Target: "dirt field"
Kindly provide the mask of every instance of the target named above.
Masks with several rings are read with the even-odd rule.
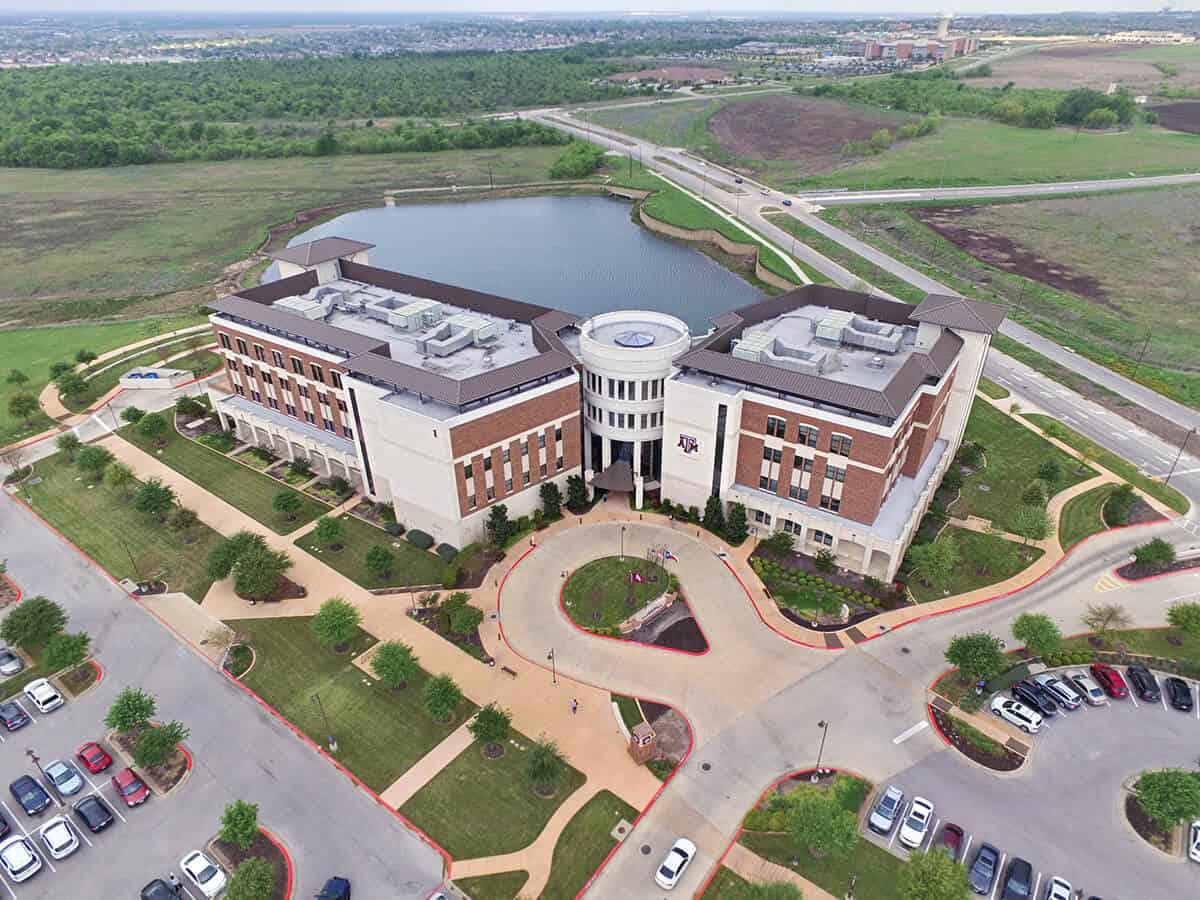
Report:
[[[828,171],[844,160],[839,148],[848,141],[867,139],[880,128],[894,129],[910,119],[883,111],[854,107],[838,102],[787,95],[774,95],[728,104],[710,117],[708,130],[725,150],[737,157],[762,160],[798,160],[807,173]]]
[[[1104,90],[1114,82],[1136,93],[1151,93],[1166,80],[1173,87],[1186,88],[1200,85],[1200,46],[1145,47],[1137,45],[1089,44],[1054,47],[992,63],[993,75],[988,78],[973,80],[971,84],[982,86],[1001,86],[1012,80],[1018,87],[1069,89],[1077,86]],[[1169,79],[1154,63],[1168,63],[1179,71]]]
[[[1159,124],[1164,128],[1193,133],[1200,133],[1200,100],[1182,101],[1152,107],[1160,116]]]

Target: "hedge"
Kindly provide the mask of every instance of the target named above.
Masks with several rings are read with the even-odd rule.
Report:
[[[418,529],[413,529],[408,531],[406,538],[410,543],[422,550],[429,550],[434,544],[434,538],[430,535]]]
[[[436,551],[437,555],[447,562],[450,562],[459,554],[459,549],[447,543],[442,543],[437,546]]]

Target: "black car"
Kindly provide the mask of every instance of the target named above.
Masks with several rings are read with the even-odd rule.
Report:
[[[1056,715],[1057,705],[1049,693],[1040,684],[1024,679],[1013,684],[1010,690],[1013,697],[1048,718]]]
[[[994,884],[1000,859],[1000,852],[993,846],[983,842],[979,848],[968,872],[969,883],[973,894],[985,895],[990,893]]]
[[[11,732],[20,729],[29,723],[29,717],[19,705],[11,701],[0,703],[0,719],[7,731]]]
[[[6,837],[9,833],[11,829],[9,824],[2,814],[0,814],[0,838]]]
[[[166,881],[156,878],[141,889],[139,896],[140,900],[178,900],[178,896]]]
[[[351,885],[349,880],[340,876],[334,876],[327,881],[321,891],[315,896],[315,900],[350,900],[351,896]]]
[[[1173,708],[1180,711],[1189,712],[1193,711],[1193,697],[1191,689],[1187,682],[1175,676],[1171,676],[1165,679],[1166,692],[1168,701]]]
[[[1129,682],[1139,699],[1152,703],[1158,702],[1162,699],[1156,678],[1145,666],[1134,665],[1127,668],[1127,674]]]
[[[51,805],[51,798],[45,789],[31,776],[23,775],[10,784],[10,792],[28,815],[33,816],[41,813]]]
[[[112,824],[114,820],[113,812],[102,799],[94,795],[90,795],[75,803],[73,809],[78,819],[94,834],[104,830]]]
[[[1031,897],[1033,873],[1031,864],[1026,860],[1019,858],[1013,858],[1008,867],[1001,894],[1001,900],[1027,900]]]

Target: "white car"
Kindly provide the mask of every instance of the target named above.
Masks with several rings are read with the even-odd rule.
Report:
[[[868,827],[879,834],[886,835],[890,833],[897,817],[901,812],[904,795],[903,791],[895,785],[890,785],[879,798],[876,802],[868,819]]]
[[[1099,706],[1105,704],[1106,697],[1104,692],[1093,678],[1085,670],[1072,669],[1065,672],[1065,679],[1071,683],[1089,705]]]
[[[226,887],[226,877],[222,869],[201,851],[194,850],[183,858],[180,863],[180,867],[184,874],[203,894],[207,898],[214,898]]]
[[[1070,883],[1061,877],[1055,876],[1050,880],[1044,900],[1072,900],[1073,896],[1073,889]]]
[[[47,713],[63,705],[63,697],[50,683],[45,677],[29,682],[24,688],[24,694],[40,712]]]
[[[69,856],[79,848],[80,843],[74,829],[64,816],[55,816],[39,828],[38,832],[42,842],[51,856],[57,860]]]
[[[929,830],[933,817],[934,808],[932,803],[923,797],[917,796],[912,800],[908,813],[901,826],[899,837],[900,843],[911,849],[915,849],[921,846]]]
[[[693,842],[685,838],[680,838],[675,843],[656,871],[655,876],[655,881],[661,888],[669,890],[676,885],[696,853],[696,847]]]
[[[32,844],[27,837],[18,835],[7,839],[0,844],[0,864],[10,879],[14,882],[23,882],[37,873],[42,868],[42,862]]]
[[[1192,821],[1189,832],[1188,853],[1189,858],[1195,862],[1200,863],[1200,820]]]
[[[1029,734],[1036,734],[1040,729],[1043,719],[1042,715],[1020,702],[997,694],[992,701],[990,706],[992,713]]]

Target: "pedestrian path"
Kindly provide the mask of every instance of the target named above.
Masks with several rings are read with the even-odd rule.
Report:
[[[753,883],[788,882],[799,888],[804,900],[839,900],[833,895],[804,878],[792,870],[766,860],[739,843],[734,843],[724,861],[724,865],[745,879]]]
[[[475,738],[469,729],[470,720],[451,733],[380,794],[381,799],[390,807],[397,810],[404,804],[474,742]],[[370,654],[361,654],[353,663],[369,672],[366,664],[362,660]]]

